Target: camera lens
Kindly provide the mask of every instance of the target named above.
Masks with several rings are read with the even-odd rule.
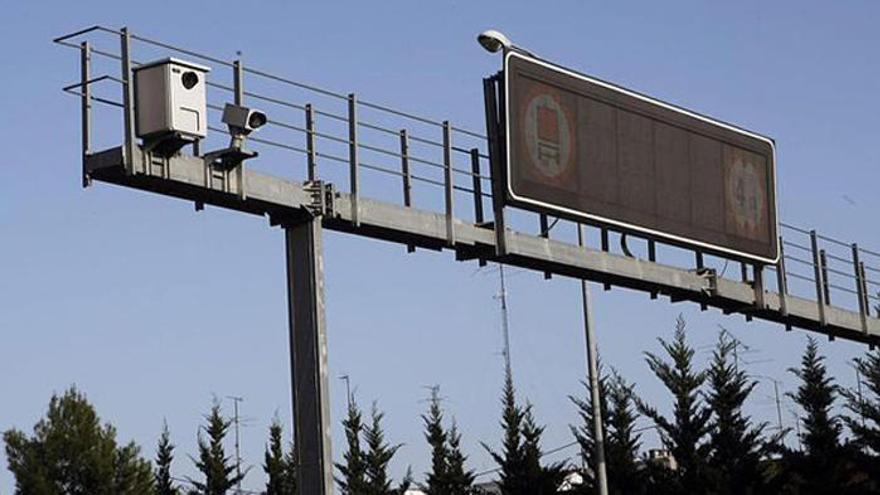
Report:
[[[258,111],[254,111],[248,118],[248,126],[253,129],[256,129],[265,125],[267,121],[267,116],[263,113]]]
[[[191,89],[197,85],[199,81],[199,76],[195,72],[191,71],[187,71],[182,74],[181,79],[183,86],[187,89]]]

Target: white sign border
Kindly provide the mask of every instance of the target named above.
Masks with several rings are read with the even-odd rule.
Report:
[[[778,196],[776,174],[776,147],[773,139],[710,118],[664,102],[588,76],[563,68],[551,63],[508,49],[503,60],[505,111],[505,146],[506,188],[508,196],[518,202],[529,204],[548,210],[560,211],[569,215],[657,237],[671,240],[677,243],[704,248],[708,250],[732,255],[734,257],[752,260],[771,265],[779,264],[780,248],[778,238],[775,258],[766,258],[721,246],[671,234],[641,226],[537,200],[516,195],[513,191],[512,186],[510,165],[511,147],[509,122],[510,124],[509,83],[510,79],[509,60],[514,57],[528,61],[552,70],[641,100],[743,135],[766,142],[770,146],[772,153],[771,177],[774,196],[774,222],[778,236],[779,230]]]

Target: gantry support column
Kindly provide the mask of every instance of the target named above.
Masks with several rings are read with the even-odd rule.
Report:
[[[329,393],[324,293],[322,231],[321,216],[297,224],[285,226],[289,314],[290,353],[291,359],[293,416],[297,481],[298,493],[309,495],[333,495],[333,483],[329,405]]]

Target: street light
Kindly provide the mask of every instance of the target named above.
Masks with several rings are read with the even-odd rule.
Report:
[[[513,46],[509,38],[498,30],[490,29],[479,34],[477,38],[480,45],[490,53],[495,53],[502,49],[508,50]]]

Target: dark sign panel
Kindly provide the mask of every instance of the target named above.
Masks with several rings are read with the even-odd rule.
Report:
[[[775,146],[770,139],[627,90],[511,51],[505,57],[505,92],[507,204],[664,239],[672,243],[773,265],[778,259],[777,217],[775,189]]]

